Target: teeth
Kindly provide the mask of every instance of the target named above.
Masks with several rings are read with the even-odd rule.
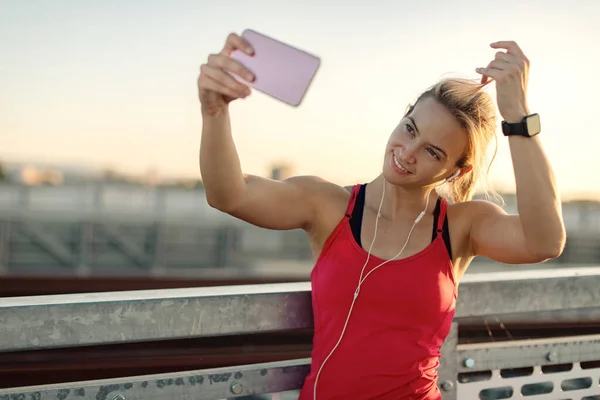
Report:
[[[394,154],[393,156],[393,160],[396,166],[401,170],[405,172],[408,172],[408,170],[401,165]]]

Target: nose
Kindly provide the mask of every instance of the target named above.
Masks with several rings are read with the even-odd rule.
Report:
[[[416,163],[416,154],[417,150],[418,150],[416,145],[411,143],[412,144],[406,145],[401,147],[400,156],[403,162],[404,162],[408,164],[412,164]]]

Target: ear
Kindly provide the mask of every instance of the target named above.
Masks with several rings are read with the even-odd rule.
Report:
[[[448,178],[447,177],[447,182],[451,182],[460,177],[468,173],[472,170],[472,166],[466,166],[461,168],[460,168],[453,174]]]
[[[446,182],[451,182],[455,180],[455,179],[461,175],[462,168],[461,170],[460,168],[450,176],[447,179],[446,177]]]

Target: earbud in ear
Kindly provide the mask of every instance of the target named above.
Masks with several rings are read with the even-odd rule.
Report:
[[[452,176],[446,179],[447,182],[450,182],[457,178],[461,173],[461,169],[458,169]]]

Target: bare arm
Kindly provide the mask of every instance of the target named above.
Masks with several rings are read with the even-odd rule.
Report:
[[[538,138],[511,137],[509,140],[515,172],[517,197],[518,215],[508,215],[499,207],[489,202],[473,202],[472,212],[473,220],[471,230],[471,239],[474,255],[485,256],[500,262],[516,264],[527,263],[535,263],[558,257],[563,252],[565,241],[565,230],[563,225],[560,200],[556,187],[552,170],[542,148]]]
[[[265,228],[283,230],[300,228],[307,229],[314,218],[316,197],[320,186],[327,183],[315,177],[295,177],[282,181],[276,181],[252,175],[243,174],[238,154],[232,137],[228,112],[225,110],[216,117],[205,116],[200,149],[200,166],[208,202],[211,206],[255,225]]]
[[[518,199],[519,215],[508,215],[504,210],[492,203],[482,201],[472,202],[469,212],[472,218],[470,233],[470,239],[472,255],[488,257],[496,261],[511,264],[524,264],[537,263],[560,256],[564,246],[564,230],[560,228],[554,228],[551,223],[545,223],[540,219],[533,223],[526,223],[528,217],[534,219],[538,211],[530,206],[533,200],[522,202]],[[540,234],[539,231],[546,229],[545,233]],[[523,196],[523,191],[517,196]]]
[[[516,136],[510,136],[509,141],[516,182],[518,215],[514,216],[508,215],[498,207],[490,203],[475,203],[473,209],[473,217],[470,235],[474,254],[485,256],[501,262],[512,263],[529,263],[538,262],[557,257],[562,253],[565,243],[565,230],[562,218],[561,203],[552,169],[542,147],[538,136],[529,138]],[[497,53],[496,58],[484,72],[497,81],[498,103],[502,115],[507,122],[520,122],[529,112],[526,102],[525,93],[529,61],[514,42],[499,42],[491,47],[508,49],[508,53]]]
[[[230,50],[237,48],[243,49],[247,44],[239,36],[231,34],[221,54],[210,56],[208,63],[202,66],[198,83],[203,120],[199,162],[208,203],[213,207],[257,226],[280,230],[301,228],[308,229],[315,217],[317,194],[325,182],[313,177],[296,177],[281,182],[244,174],[241,167],[239,157],[233,139],[228,105],[232,100],[248,96],[248,88],[230,77],[224,70],[228,69],[241,75],[248,73],[242,66],[228,56]]]

